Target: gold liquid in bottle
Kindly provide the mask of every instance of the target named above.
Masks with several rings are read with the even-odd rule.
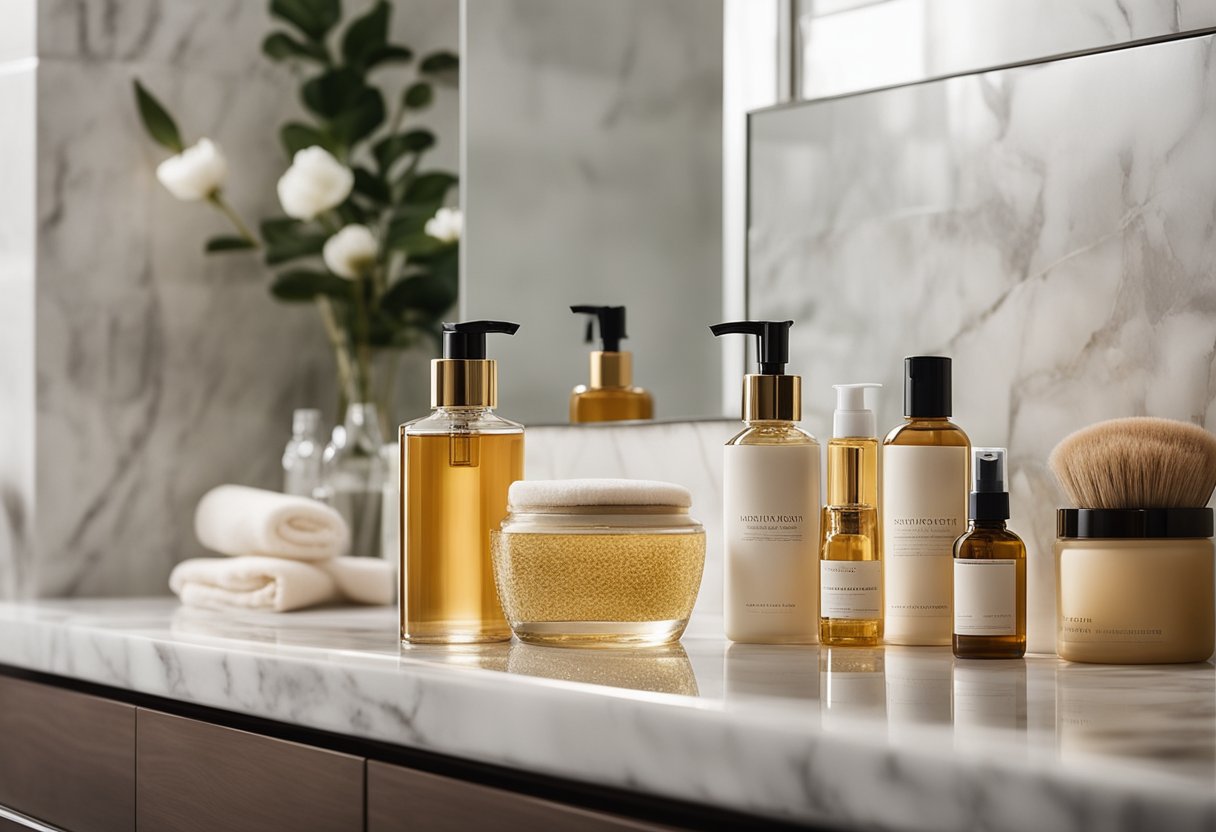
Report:
[[[506,515],[509,484],[523,477],[523,433],[405,435],[403,430],[403,495],[407,495],[402,521],[404,549],[401,596],[401,639],[416,643],[452,643],[507,640],[512,636],[496,592],[489,537]]]
[[[654,414],[653,395],[642,388],[632,385],[631,353],[596,351],[591,353],[591,384],[577,386],[570,396],[570,420],[572,424],[629,420],[651,420]]]
[[[877,509],[877,440],[873,438],[832,439],[828,446],[828,494],[823,513],[820,559],[821,597],[819,630],[820,642],[825,645],[875,646],[881,642],[883,635],[882,595],[882,570]]]

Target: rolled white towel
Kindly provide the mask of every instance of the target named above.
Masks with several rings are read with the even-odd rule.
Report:
[[[345,554],[349,544],[349,528],[338,511],[316,500],[238,485],[224,485],[214,488],[203,496],[196,510],[195,529],[199,541],[208,549],[231,556],[256,555],[312,561],[329,559]]]
[[[396,568],[394,564],[378,558],[362,557],[342,557],[318,563],[317,566],[324,570],[333,578],[341,595],[348,600],[357,603],[371,605],[385,605],[394,602],[396,587]]]
[[[325,571],[311,564],[288,559],[252,556],[231,558],[199,558],[183,561],[174,568],[169,579],[170,589],[178,595],[184,605],[214,609],[238,609],[283,612],[306,607],[338,598],[338,590],[334,579]]]

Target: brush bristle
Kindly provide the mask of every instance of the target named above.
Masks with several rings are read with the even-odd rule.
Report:
[[[1076,508],[1165,508],[1206,506],[1216,486],[1216,436],[1198,425],[1163,418],[1135,417],[1100,422],[1073,433],[1059,443],[1049,456],[1049,465]]]

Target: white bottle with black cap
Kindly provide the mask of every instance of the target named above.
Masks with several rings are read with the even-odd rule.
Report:
[[[961,428],[951,422],[951,358],[936,356],[916,356],[905,358],[904,423],[892,430],[884,441],[882,465],[882,536],[884,551],[884,633],[887,643],[903,645],[951,645],[953,628],[952,583],[954,541],[967,529],[970,441]]]
[[[742,416],[748,427],[728,442],[724,454],[724,531],[725,541],[724,622],[727,638],[737,642],[776,644],[815,643],[818,639],[820,496],[820,446],[815,438],[795,424],[802,416],[801,377],[784,373],[788,358],[788,333],[792,320],[721,323],[710,328],[715,335],[734,333],[757,336],[759,372],[744,376]]]

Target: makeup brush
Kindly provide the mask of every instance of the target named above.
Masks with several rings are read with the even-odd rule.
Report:
[[[1200,426],[1175,420],[1151,417],[1132,417],[1099,422],[1070,434],[1055,447],[1048,460],[1050,467],[1075,507],[1094,509],[1198,508],[1206,506],[1216,486],[1216,436]]]

